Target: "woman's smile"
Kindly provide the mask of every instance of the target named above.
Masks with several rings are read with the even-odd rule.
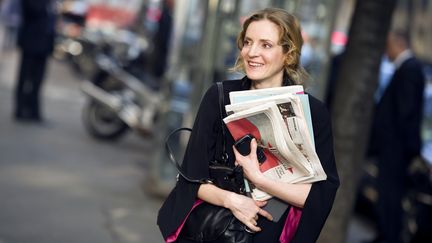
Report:
[[[281,86],[282,82],[285,56],[284,55],[282,46],[278,44],[279,42],[279,29],[276,24],[268,20],[253,21],[248,27],[245,36],[244,45],[240,52],[243,59],[245,68],[246,75],[257,84],[261,87],[274,87]]]

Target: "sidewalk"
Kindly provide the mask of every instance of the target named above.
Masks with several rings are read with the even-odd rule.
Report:
[[[43,124],[17,123],[12,120],[12,96],[16,71],[17,55],[14,51],[3,53],[0,60],[0,193],[0,243],[77,243],[125,243],[146,242],[157,243],[163,241],[156,224],[156,216],[162,201],[148,197],[141,188],[149,161],[152,143],[132,133],[115,143],[106,143],[94,140],[85,132],[81,120],[81,111],[86,99],[78,89],[79,81],[65,64],[52,59],[50,64],[42,94],[43,112],[47,122]]]

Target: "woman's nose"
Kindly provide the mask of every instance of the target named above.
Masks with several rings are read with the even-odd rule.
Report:
[[[257,45],[251,45],[248,50],[247,54],[251,57],[258,56],[259,53],[259,49]]]

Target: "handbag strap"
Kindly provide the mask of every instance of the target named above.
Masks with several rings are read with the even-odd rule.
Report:
[[[179,174],[180,175],[186,180],[192,183],[201,183],[199,184],[208,183],[210,182],[206,179],[200,179],[198,180],[192,179],[185,175],[185,173],[183,173],[182,169],[179,163],[174,156],[172,150],[170,145],[169,147],[169,141],[171,137],[179,132],[183,131],[187,131],[191,132],[192,130],[191,128],[183,127],[173,130],[169,135],[168,135],[165,141],[165,147],[168,153],[170,161],[173,163],[177,170]]]
[[[223,121],[224,117],[223,113],[224,109],[224,103],[225,105],[224,98],[223,83],[221,82],[217,82],[218,91],[219,97],[219,105],[220,117],[222,136],[222,161],[224,165],[227,165],[228,161],[228,154],[226,151],[226,133],[224,123]]]
[[[165,147],[169,156],[170,161],[174,164],[180,176],[181,176],[187,181],[192,183],[207,184],[213,184],[213,180],[209,178],[195,179],[190,178],[183,172],[179,162],[178,162],[173,154],[169,141],[171,137],[179,132],[183,131],[187,131],[192,132],[192,128],[182,127],[174,130],[168,135],[165,141]],[[222,150],[222,163],[227,164],[228,159],[228,155],[226,151],[226,133],[223,122],[223,113],[224,99],[223,86],[222,82],[217,82],[218,91],[219,97],[219,108],[221,121],[222,137],[223,135],[222,141],[223,145]]]

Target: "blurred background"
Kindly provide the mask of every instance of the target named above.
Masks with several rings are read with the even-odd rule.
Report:
[[[283,8],[296,15],[302,23],[304,43],[301,62],[310,75],[306,90],[324,102],[332,88],[329,84],[334,58],[345,50],[350,37],[351,18],[357,9],[355,0],[71,0],[47,1],[54,14],[52,19],[56,34],[43,77],[43,84],[39,95],[40,119],[14,119],[16,83],[20,66],[20,49],[17,45],[18,30],[24,19],[19,0],[1,0],[0,61],[0,243],[101,242],[164,242],[156,225],[157,211],[175,182],[176,172],[164,151],[164,139],[173,129],[184,126],[191,127],[200,100],[204,92],[213,82],[241,77],[243,74],[227,71],[233,66],[237,56],[236,37],[243,21],[252,11],[270,6]],[[429,191],[416,189],[430,186],[432,161],[432,0],[397,0],[392,15],[391,26],[408,30],[412,38],[412,50],[421,62],[427,80],[424,95],[424,113],[422,129],[423,151],[412,173],[413,178],[425,178],[404,202],[405,215],[404,234],[406,243],[413,239],[422,224],[431,225],[432,196]],[[356,172],[357,181],[351,193],[355,199],[344,216],[348,223],[346,228],[336,232],[325,229],[325,233],[342,235],[342,242],[353,243],[370,240],[376,236],[374,206],[377,196],[375,187],[376,167],[372,162],[365,160]],[[374,80],[364,81],[377,84],[380,75],[388,75],[391,70],[382,65]],[[175,147],[180,156],[185,142],[179,137]],[[43,28],[34,32],[35,41],[44,32]],[[426,212],[424,219],[419,220],[418,212]],[[364,33],[375,26],[366,26]]]

